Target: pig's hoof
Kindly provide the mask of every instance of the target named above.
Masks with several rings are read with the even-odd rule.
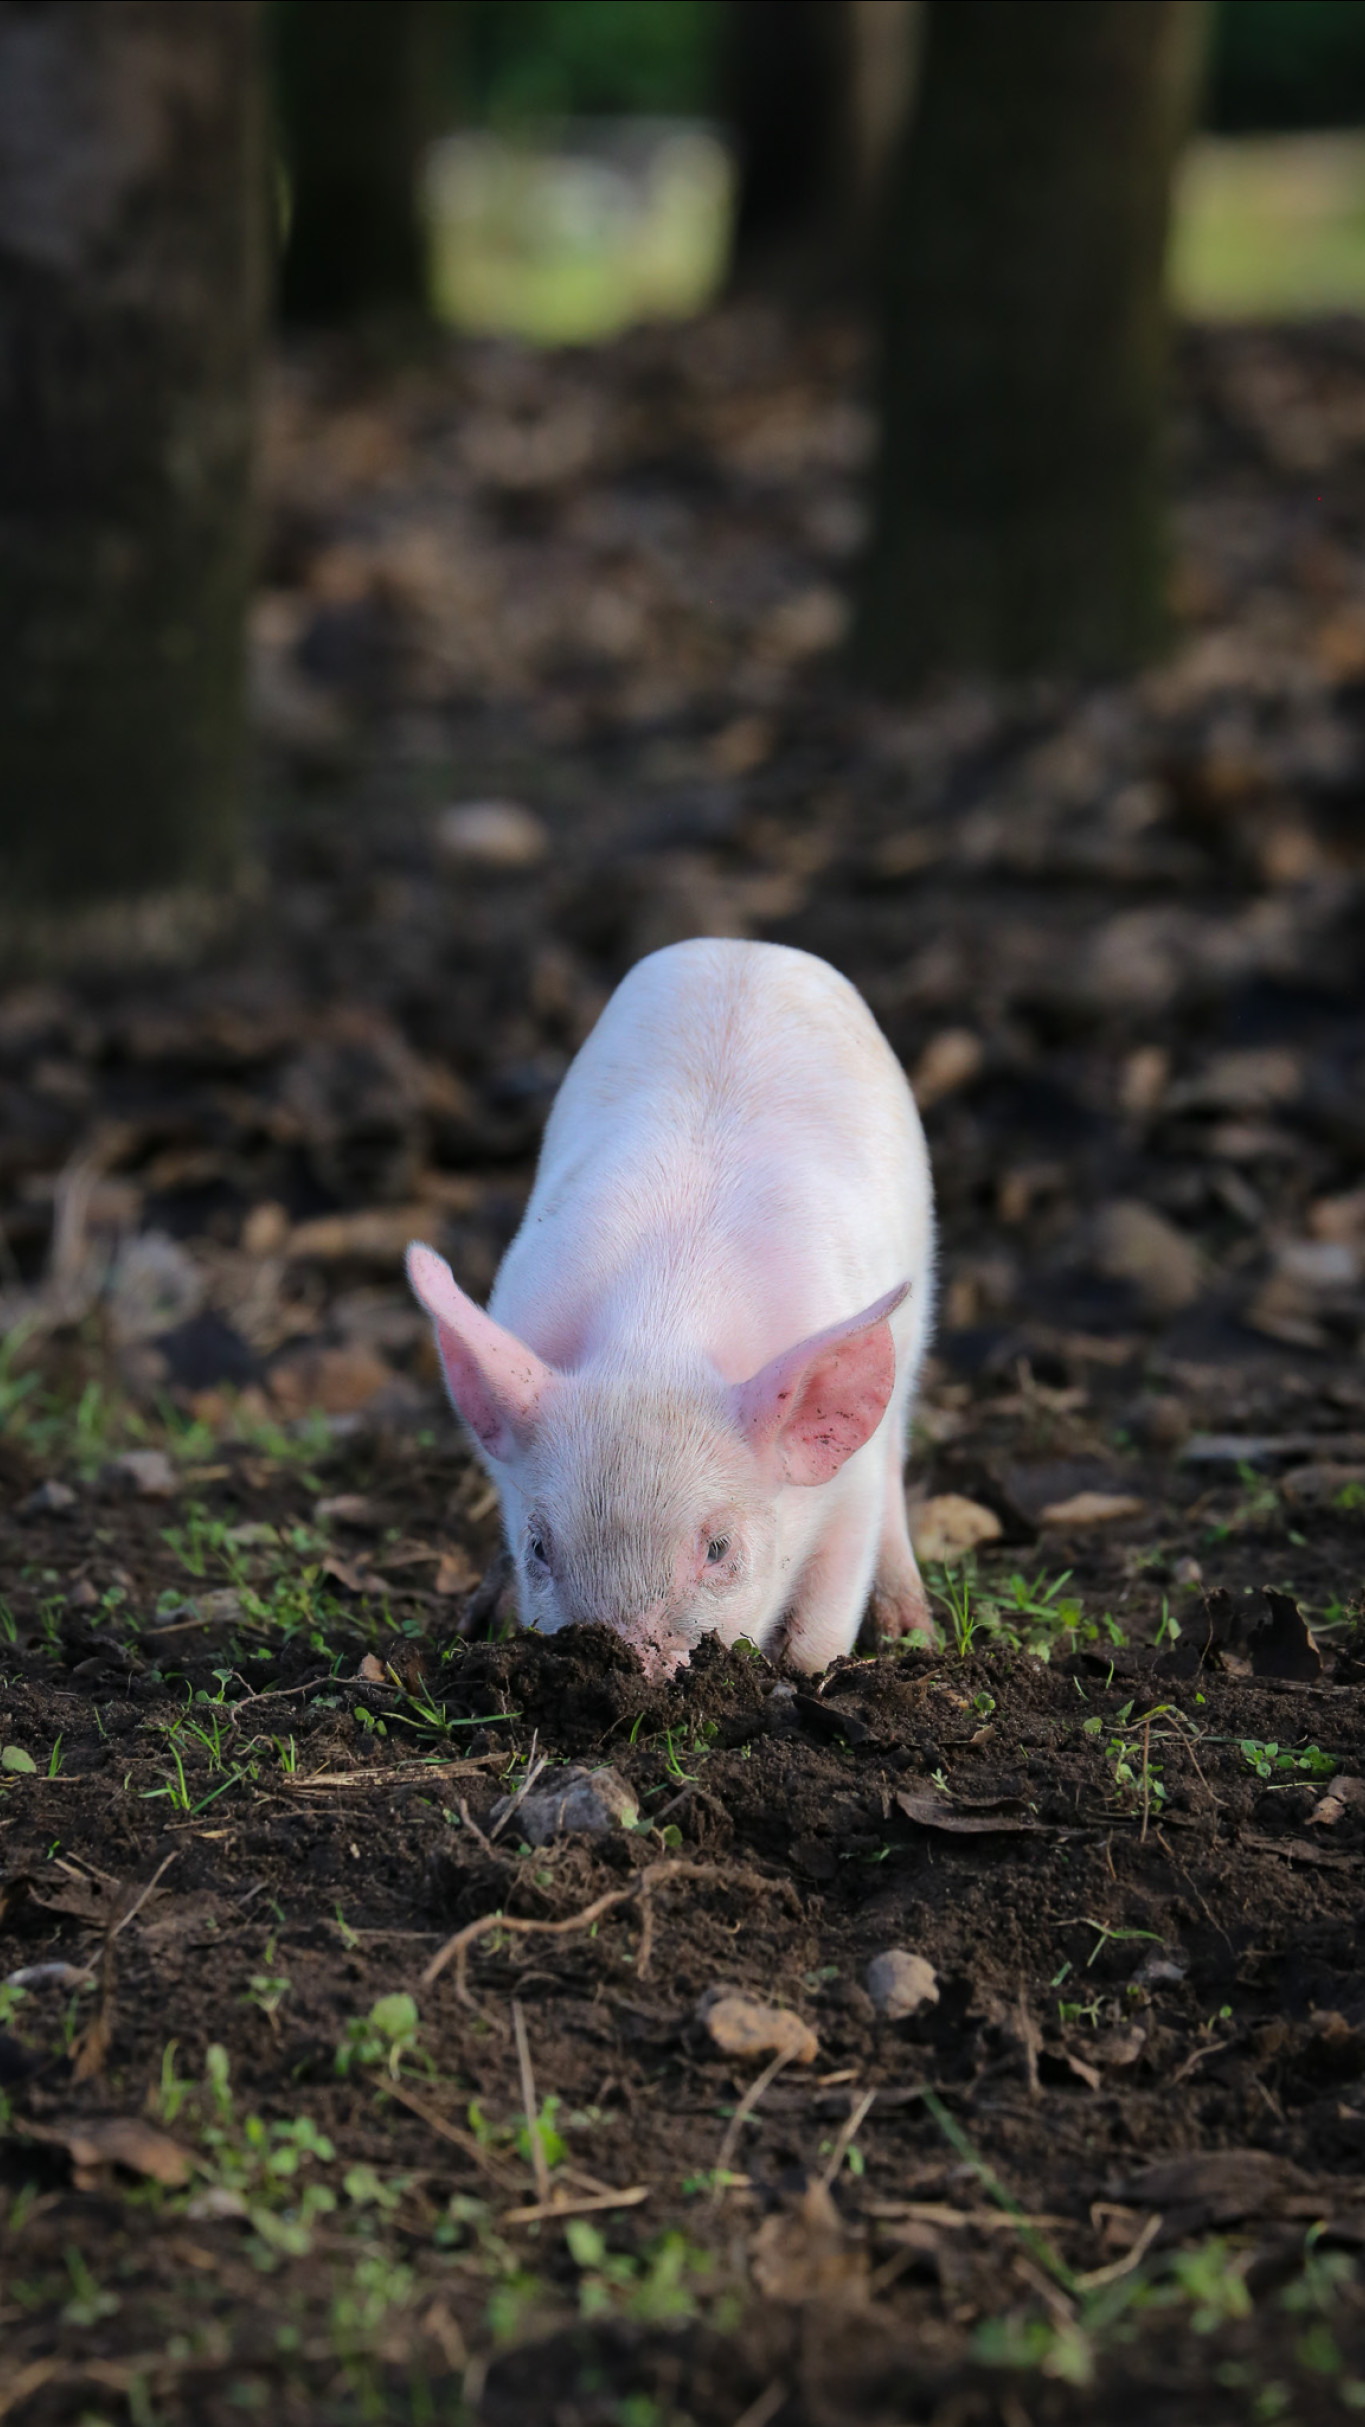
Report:
[[[934,1624],[923,1588],[918,1584],[891,1589],[879,1585],[874,1588],[865,1629],[874,1640],[896,1640],[919,1636],[927,1646],[934,1638]]]

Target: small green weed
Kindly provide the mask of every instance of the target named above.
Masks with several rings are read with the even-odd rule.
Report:
[[[677,2231],[665,2233],[640,2255],[610,2252],[603,2231],[585,2217],[567,2220],[564,2237],[579,2275],[578,2296],[580,2313],[589,2320],[619,2314],[641,2324],[666,2326],[684,2323],[698,2315],[700,2294],[713,2286],[717,2262],[713,2253],[690,2243]]]
[[[269,1969],[250,1975],[246,1996],[247,2002],[254,2004],[273,2026],[280,2007],[290,1992],[292,1984],[289,1978]],[[276,1951],[273,1939],[268,1943],[265,1953],[266,1966],[273,1965]]]
[[[214,2120],[205,2124],[201,2134],[219,2189],[236,2195],[268,2252],[300,2257],[310,2251],[314,2219],[336,2209],[336,2195],[326,2184],[313,2180],[298,2184],[302,2169],[329,2165],[335,2160],[335,2146],[308,2116],[267,2123],[253,2114],[238,2119],[231,2089],[228,2053],[216,2042],[207,2050],[204,2089]],[[163,2083],[168,2067],[163,2057]]]
[[[1174,1705],[1156,1705],[1135,1717],[1131,1699],[1107,1723],[1098,1717],[1083,1722],[1082,1733],[1094,1737],[1103,1737],[1107,1724],[1111,1730],[1103,1747],[1104,1760],[1109,1764],[1118,1801],[1130,1805],[1136,1802],[1159,1813],[1168,1795],[1161,1764],[1152,1759],[1152,1747],[1172,1742],[1187,1745],[1200,1741],[1200,1730]]]
[[[366,2017],[350,2019],[337,2049],[335,2063],[337,2072],[345,2077],[355,2065],[384,2065],[395,2080],[405,2058],[415,2052],[419,2029],[419,2013],[415,2000],[407,1992],[395,1992],[377,1999]]]
[[[1028,1579],[1017,1571],[988,1587],[981,1582],[974,1557],[957,1566],[930,1566],[925,1577],[931,1592],[947,1611],[949,1634],[959,1657],[966,1658],[985,1641],[1000,1649],[1025,1652],[1042,1660],[1103,1640],[1121,1646],[1127,1638],[1108,1612],[1097,1619],[1087,1616],[1080,1598],[1064,1593],[1073,1571]]]
[[[72,2292],[60,2311],[63,2322],[80,2327],[92,2326],[117,2313],[121,2304],[118,2296],[99,2287],[81,2253],[71,2244],[63,2252]]]
[[[1299,1751],[1288,1748],[1282,1750],[1277,1741],[1263,1742],[1249,1738],[1240,1741],[1239,1748],[1245,1760],[1260,1778],[1269,1779],[1278,1774],[1303,1774],[1324,1778],[1334,1775],[1338,1766],[1337,1759],[1311,1744]]]

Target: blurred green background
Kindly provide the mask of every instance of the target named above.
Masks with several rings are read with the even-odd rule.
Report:
[[[434,142],[423,184],[436,315],[454,326],[554,343],[598,339],[638,320],[692,314],[721,288],[728,265],[738,177],[732,148],[725,140],[725,9],[721,0],[462,0],[445,11],[426,96]],[[1274,317],[1365,308],[1365,0],[1219,0],[1211,9],[1202,128],[1177,183],[1170,277],[1178,308],[1200,317]],[[286,74],[310,0],[275,0],[276,52]]]
[[[610,113],[706,114],[714,106],[722,16],[719,0],[468,0],[464,67],[470,106],[480,122],[507,127],[545,116]],[[1223,0],[1215,7],[1206,107],[1207,124],[1223,133],[1365,125],[1365,0]]]

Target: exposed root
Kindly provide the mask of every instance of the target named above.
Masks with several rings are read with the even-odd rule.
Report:
[[[468,1987],[467,1962],[469,1950],[482,1937],[498,1930],[511,1935],[565,1937],[590,1927],[609,1912],[625,1904],[641,1901],[646,1913],[646,1931],[642,1934],[640,1972],[646,1967],[652,1941],[647,1900],[655,1888],[678,1879],[714,1880],[746,1888],[753,1892],[771,1891],[775,1883],[754,1872],[671,1858],[648,1866],[626,1886],[606,1893],[575,1914],[556,1920],[521,1918],[497,1912],[481,1916],[453,1935],[438,1951],[421,1976],[422,1986],[431,1986],[453,1959],[456,1967],[456,1991],[461,2003],[477,2011]]]

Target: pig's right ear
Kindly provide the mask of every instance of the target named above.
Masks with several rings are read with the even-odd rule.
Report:
[[[414,1241],[407,1250],[406,1264],[410,1287],[431,1318],[451,1402],[490,1458],[507,1461],[528,1440],[544,1396],[555,1376],[527,1346],[487,1315],[458,1287],[446,1262],[427,1245]]]
[[[860,1313],[795,1345],[731,1393],[738,1425],[759,1458],[778,1479],[803,1487],[825,1484],[868,1441],[881,1422],[891,1398],[897,1373],[895,1344],[888,1319],[910,1292],[907,1281]]]

